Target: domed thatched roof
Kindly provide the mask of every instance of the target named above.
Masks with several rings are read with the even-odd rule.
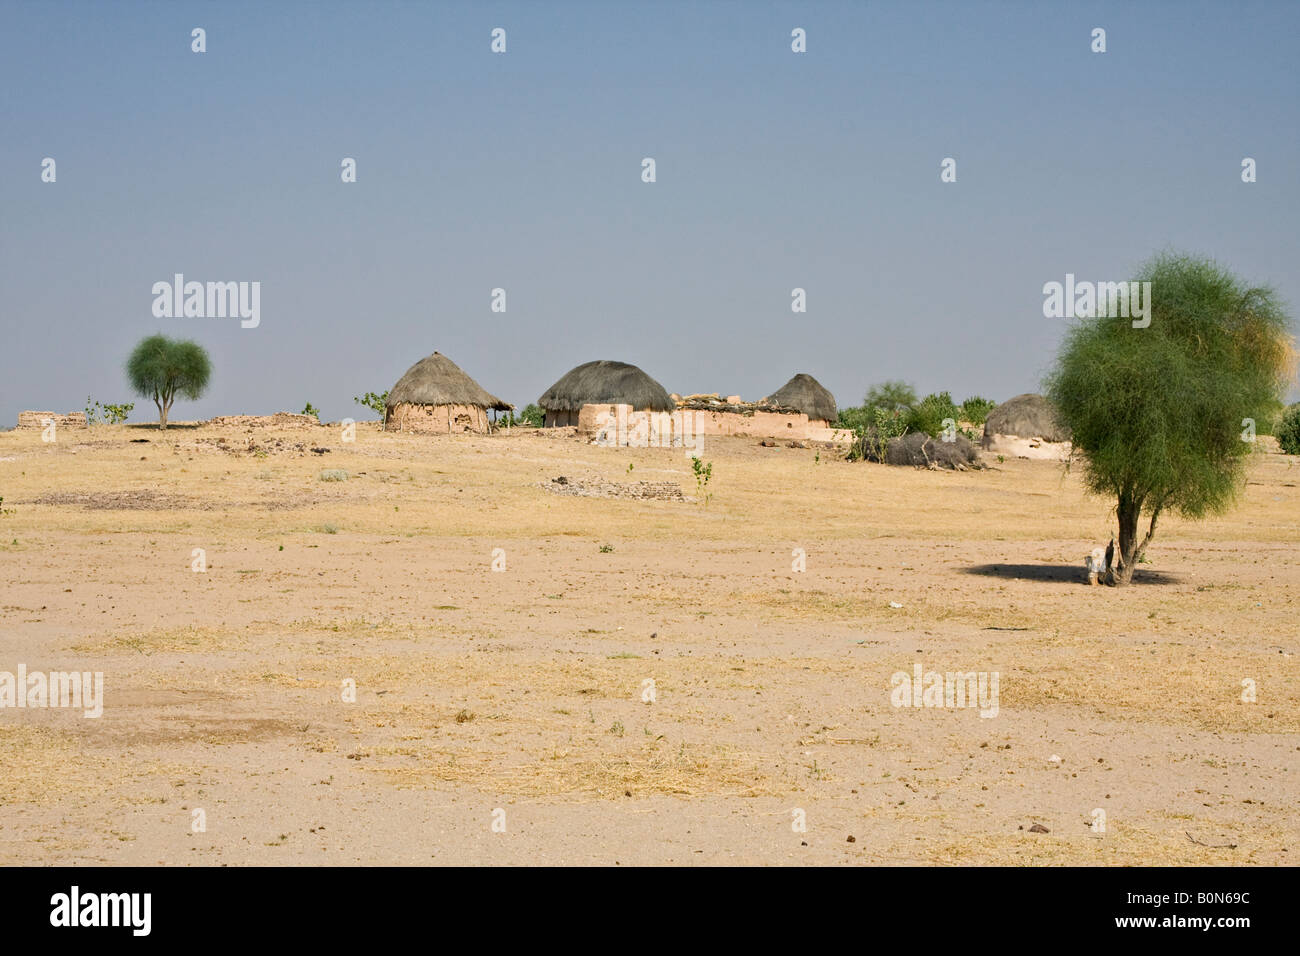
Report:
[[[1071,439],[1067,429],[1057,423],[1053,407],[1044,396],[1027,392],[1017,396],[996,407],[988,416],[984,430],[986,438],[996,435],[1004,435],[1025,438],[1038,438],[1050,442],[1064,442]]]
[[[810,420],[836,421],[838,414],[837,406],[833,395],[812,376],[804,373],[799,373],[792,377],[781,389],[764,399],[764,402],[795,409],[807,415]]]
[[[435,405],[459,405],[506,410],[515,407],[489,393],[447,357],[435,351],[412,366],[390,390],[386,404],[390,409],[400,404]]]
[[[576,411],[586,404],[627,404],[638,410],[671,411],[675,409],[675,405],[662,385],[636,366],[616,361],[598,360],[577,366],[548,389],[538,400],[538,404],[547,411]]]

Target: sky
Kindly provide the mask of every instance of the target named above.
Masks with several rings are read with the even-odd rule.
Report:
[[[1270,283],[1300,316],[1297,234],[1300,208],[1300,3],[571,2],[355,3],[0,2],[0,427],[11,427],[22,409],[68,412],[95,401],[137,403],[132,422],[157,416],[150,401],[131,397],[122,366],[136,342],[155,331],[201,342],[215,367],[207,394],[173,408],[174,420],[319,408],[323,420],[372,417],[352,397],[390,388],[411,364],[437,349],[494,393],[522,407],[575,365],[600,357],[638,364],[671,391],[767,396],[798,371],[813,374],[847,407],[883,379],[999,400],[1040,388],[1068,321],[1043,317],[1045,282],[1124,280],[1155,252],[1172,249],[1210,256],[1252,282]],[[155,317],[153,286],[179,272],[189,281],[260,281],[260,324],[244,329],[237,318]],[[1257,182],[1242,183],[1242,158],[1256,160]],[[341,181],[343,158],[356,159],[356,183]],[[792,313],[792,289],[805,289],[807,312]],[[192,52],[192,29],[206,30],[206,53]],[[793,29],[806,30],[806,53],[791,51]],[[941,182],[943,159],[956,160],[956,182]],[[506,52],[492,52],[492,29],[506,30]],[[1106,30],[1106,53],[1092,52],[1094,27]],[[491,311],[494,288],[506,290],[506,312]],[[656,182],[642,182],[643,158],[655,159]],[[55,159],[55,182],[42,182],[43,159]]]

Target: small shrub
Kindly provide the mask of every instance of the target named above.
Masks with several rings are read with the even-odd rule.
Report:
[[[985,423],[989,414],[997,405],[994,401],[978,396],[973,396],[966,399],[960,407],[960,420],[976,425],[981,425]]]
[[[389,391],[385,390],[383,393],[367,392],[362,397],[354,397],[354,402],[370,409],[381,417],[385,414]]]
[[[134,407],[134,403],[102,403],[94,401],[88,395],[85,409],[85,413],[88,425],[103,424],[115,425],[124,422]]]
[[[1275,435],[1283,452],[1293,455],[1300,455],[1300,401],[1290,406],[1282,413],[1275,430]]]
[[[955,423],[962,414],[961,410],[953,401],[949,392],[945,391],[928,395],[910,409],[906,416],[906,423],[909,431],[923,433],[932,437],[939,437],[944,430],[943,419],[952,419]]]
[[[848,457],[850,461],[865,460],[884,462],[890,441],[905,435],[908,429],[903,412],[887,410],[879,405],[863,410],[869,413],[857,418],[857,423],[853,429],[855,435]]]
[[[319,410],[308,401],[300,414],[314,416],[319,422]]]
[[[322,470],[319,475],[319,480],[329,482],[342,481],[346,481],[349,476],[347,471],[339,469]]]
[[[695,455],[692,459],[692,469],[697,482],[697,494],[706,506],[711,498],[711,493],[708,493],[707,488],[712,475],[712,462],[707,463]]]

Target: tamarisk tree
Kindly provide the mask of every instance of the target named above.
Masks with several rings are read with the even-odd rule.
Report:
[[[1086,487],[1115,501],[1119,532],[1107,550],[1101,581],[1113,585],[1128,585],[1154,536],[1158,519],[1168,511],[1193,520],[1225,511],[1243,489],[1246,463],[1254,442],[1255,424],[1273,422],[1296,363],[1285,310],[1272,288],[1252,286],[1210,260],[1166,252],[1145,264],[1138,281],[1151,281],[1150,325],[1138,328],[1128,316],[1085,318],[1068,332],[1046,389],[1062,424],[1070,428],[1075,451],[1081,455]],[[1150,518],[1144,537],[1139,537],[1142,516]]]
[[[160,430],[166,430],[169,411],[178,393],[190,399],[197,399],[207,387],[211,372],[211,362],[205,350],[194,341],[169,339],[160,333],[143,339],[132,352],[126,364],[126,370],[130,386],[141,396],[152,399],[158,408]]]

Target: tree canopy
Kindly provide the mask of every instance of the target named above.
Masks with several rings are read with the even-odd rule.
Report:
[[[196,400],[206,388],[211,374],[211,362],[205,350],[195,342],[187,340],[172,340],[161,334],[155,334],[142,340],[132,352],[126,364],[127,377],[132,388],[141,396],[152,399],[158,408],[160,429],[166,429],[169,411],[177,395]]]
[[[1250,285],[1210,260],[1168,252],[1150,259],[1136,279],[1152,282],[1150,326],[1136,328],[1127,316],[1084,319],[1068,331],[1056,366],[1047,383],[1047,394],[1073,435],[1074,448],[1081,453],[1085,481],[1090,491],[1116,499],[1119,520],[1119,565],[1106,571],[1110,583],[1128,583],[1154,533],[1156,520],[1164,510],[1195,519],[1228,509],[1242,487],[1254,424],[1275,419],[1287,381],[1294,375],[1295,359],[1287,314],[1272,288]],[[1136,539],[1137,522],[1143,512],[1152,518],[1147,537],[1139,544]]]

